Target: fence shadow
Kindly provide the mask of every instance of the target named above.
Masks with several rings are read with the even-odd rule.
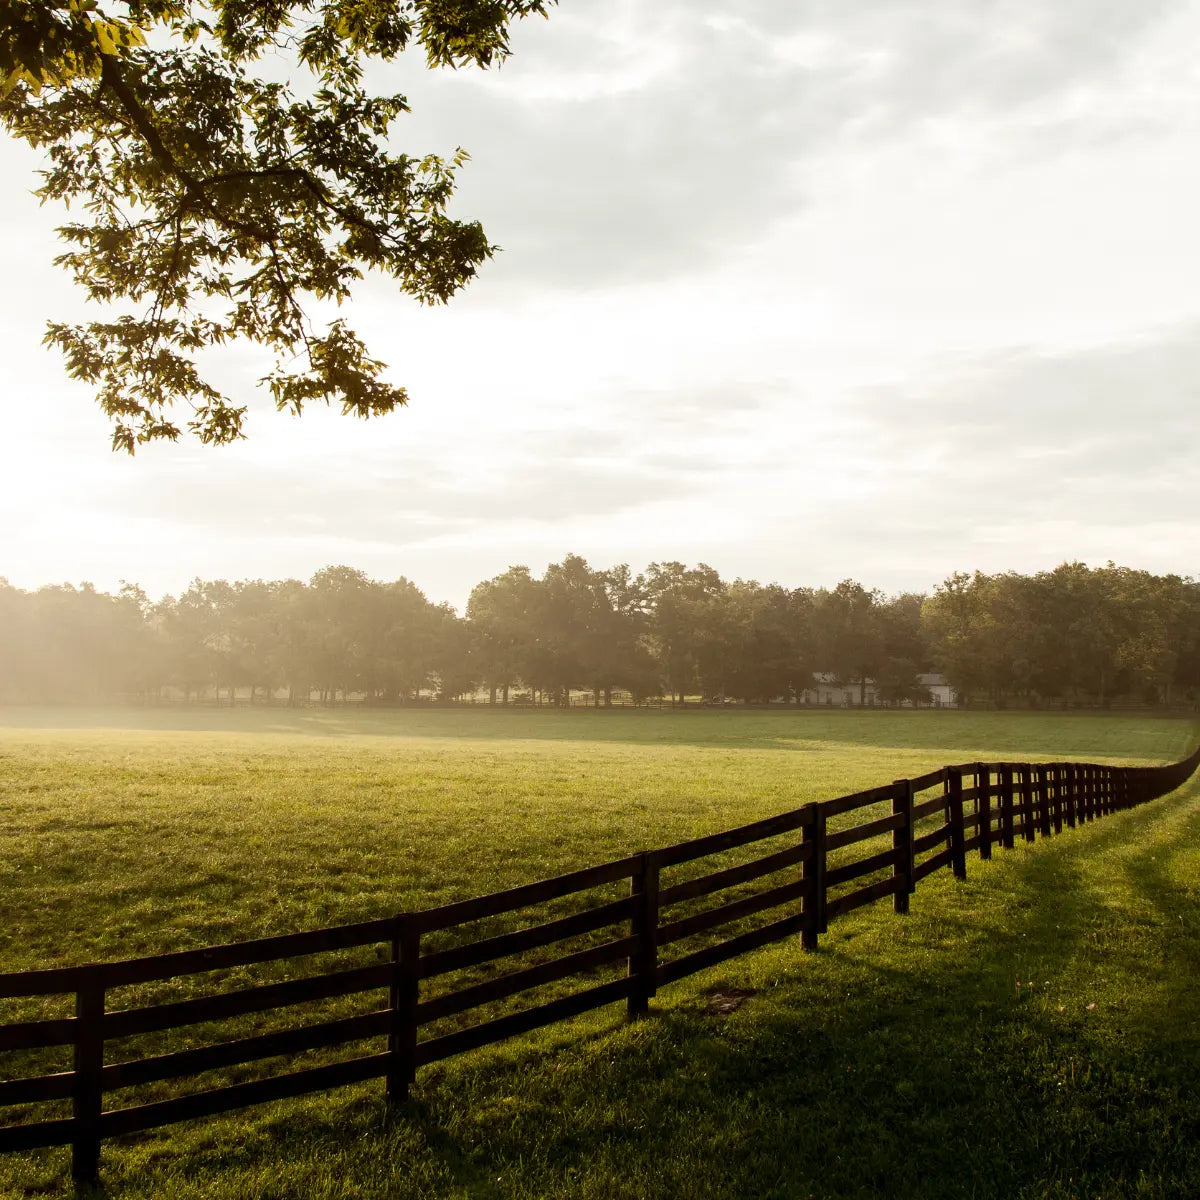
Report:
[[[274,1157],[337,1162],[347,1195],[701,1197],[707,1198],[1116,1196],[1142,1194],[1193,1196],[1200,1179],[1198,1118],[1164,1127],[1162,1113],[1196,1113],[1182,1089],[1186,1072],[1194,1079],[1200,1002],[1189,985],[1200,965],[1196,899],[1170,875],[1172,847],[1200,843],[1200,812],[1158,803],[973,870],[965,886],[942,875],[915,901],[908,919],[867,911],[847,921],[817,954],[803,954],[796,938],[755,960],[739,959],[705,978],[761,988],[730,1016],[715,1015],[699,990],[631,1026],[570,1034],[570,1053],[538,1049],[478,1056],[421,1077],[409,1106],[386,1121],[374,1095],[260,1118],[235,1146],[213,1142],[189,1153],[188,1176],[200,1196],[207,1180],[259,1180]],[[1152,960],[1162,955],[1162,978],[1138,994],[1089,1010],[1089,986],[1130,931],[1132,922]],[[881,962],[881,943],[895,936],[905,952]],[[139,1167],[120,1164],[112,1195],[120,1195],[120,1176]],[[1168,1182],[1145,1183],[1158,1170]]]
[[[1193,1196],[1200,1181],[1200,1118],[1174,1130],[1161,1126],[1164,1099],[1183,1087],[1183,1062],[1194,1079],[1200,1010],[1193,983],[1200,968],[1195,897],[1153,868],[1178,832],[1200,841],[1200,811],[1179,823],[1157,805],[1044,847],[990,872],[986,889],[958,889],[948,879],[919,900],[921,909],[948,902],[946,917],[911,915],[924,954],[912,968],[880,965],[869,946],[833,937],[798,983],[774,990],[767,1014],[755,1014],[756,996],[734,1018],[713,1017],[695,997],[652,1019],[652,1036],[621,1035],[588,1049],[559,1085],[532,1098],[545,1128],[539,1140],[550,1149],[532,1166],[526,1119],[506,1116],[501,1105],[483,1136],[456,1141],[452,1114],[434,1094],[413,1120],[464,1195],[508,1195],[492,1181],[515,1161],[536,1180],[535,1194],[570,1196],[572,1179],[625,1179],[619,1195],[972,1197],[1122,1195],[1135,1191],[1140,1176],[1169,1166],[1177,1189],[1145,1193]],[[1191,937],[1154,940],[1166,956],[1163,986],[1126,999],[1118,1017],[1088,1009],[1088,995],[1063,994],[1061,981],[1086,980],[1096,961],[1097,898],[1083,866],[1084,854],[1106,854],[1132,839],[1146,846],[1122,860],[1134,910],[1149,909],[1156,929],[1190,913]],[[968,926],[981,953],[974,962],[929,949],[941,923]],[[500,1071],[482,1086],[495,1097],[514,1087],[512,1078]],[[1122,914],[1110,913],[1113,936],[1128,936]],[[1197,1112],[1184,1095],[1174,1095],[1174,1113]],[[858,922],[886,937],[883,915]],[[1102,1137],[1094,1136],[1096,1108],[1103,1108]],[[982,899],[997,906],[973,918]],[[602,1104],[587,1094],[594,1087],[606,1091]]]

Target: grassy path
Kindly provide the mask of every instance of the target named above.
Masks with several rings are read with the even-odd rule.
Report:
[[[943,874],[921,884],[907,919],[875,907],[836,923],[814,956],[789,941],[663,991],[649,1020],[625,1027],[614,1009],[423,1072],[410,1111],[388,1120],[375,1086],[271,1106],[106,1147],[104,1179],[113,1199],[263,1197],[966,1197],[1197,1197],[1200,1186],[1200,786],[1194,781],[1174,796],[981,864],[972,858],[965,885]],[[100,885],[108,904],[143,903],[143,920],[174,921],[178,897],[166,882],[185,869],[223,873],[226,883],[176,877],[175,888],[195,897],[194,934],[223,885],[238,903],[229,921],[270,922],[310,910],[293,903],[279,919],[265,902],[280,871],[316,854],[309,879],[353,849],[350,803],[320,802],[317,783],[297,794],[297,772],[331,780],[357,764],[376,779],[437,779],[437,746],[457,745],[459,820],[476,820],[511,853],[489,870],[531,879],[533,866],[600,860],[625,836],[624,818],[665,842],[711,820],[718,827],[777,808],[790,763],[803,753],[823,795],[908,772],[910,763],[995,756],[1020,735],[988,716],[940,746],[910,723],[907,749],[884,744],[902,735],[881,725],[864,741],[861,726],[810,727],[805,751],[764,747],[761,726],[725,742],[591,742],[548,753],[549,737],[495,747],[511,805],[472,791],[482,739],[416,737],[373,752],[332,738],[326,763],[299,743],[268,752],[256,730],[254,753],[186,731],[114,734],[0,732],[0,764],[24,763],[26,785],[2,772],[6,863],[37,861],[21,839],[53,836],[76,848],[73,869],[1,902],[47,945],[86,891]],[[238,811],[221,791],[259,767],[280,785],[252,813],[279,857],[251,870],[252,855],[203,834]],[[0,1159],[0,1195],[65,1195],[63,1153]],[[1044,745],[1094,745],[1091,757],[1118,757],[1119,727],[1053,717],[1040,727]],[[572,829],[518,827],[513,813],[538,818],[536,792],[559,777],[558,802],[570,796]],[[1169,758],[1187,748],[1188,727],[1165,723],[1137,731],[1146,758]],[[404,828],[426,810],[409,802],[381,808],[378,783],[367,829]],[[446,848],[429,867],[452,872],[451,889],[483,868]],[[729,1014],[708,994],[753,991]],[[107,945],[119,944],[126,917],[114,907]],[[396,883],[400,868],[382,858],[361,873],[380,872]],[[627,788],[617,823],[610,790],[624,777]],[[156,737],[183,738],[170,763]],[[700,799],[689,808],[683,784],[690,773]],[[143,865],[164,850],[172,869]],[[334,888],[315,907],[345,900]]]

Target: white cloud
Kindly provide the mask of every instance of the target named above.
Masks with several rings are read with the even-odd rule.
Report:
[[[0,198],[7,280],[0,302],[5,353],[0,368],[0,572],[25,585],[68,578],[139,579],[153,592],[182,587],[191,576],[304,576],[332,561],[414,579],[435,598],[462,602],[471,584],[520,561],[537,568],[573,549],[598,562],[704,558],[727,574],[827,584],[849,574],[890,589],[930,586],[953,568],[1036,569],[1073,556],[1183,572],[1197,570],[1200,499],[1188,459],[1198,433],[1192,400],[1200,383],[1200,168],[1193,148],[1200,125],[1199,6],[1181,1],[1098,8],[1092,1],[943,5],[904,1],[724,4],[574,1],[515,31],[513,59],[498,73],[431,76],[410,62],[388,84],[407,89],[414,107],[397,140],[413,152],[469,147],[457,210],[480,218],[505,253],[449,308],[422,311],[379,280],[368,280],[348,315],[413,396],[411,409],[365,425],[319,410],[298,421],[275,414],[253,383],[264,363],[250,351],[222,357],[220,381],[252,409],[251,442],[221,451],[156,445],[131,462],[108,455],[105,421],[39,342],[46,318],[78,317],[85,308],[51,267],[54,216],[16,188]],[[5,144],[0,169],[8,180],[29,179],[35,156]]]

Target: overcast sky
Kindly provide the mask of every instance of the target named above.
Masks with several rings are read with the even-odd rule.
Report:
[[[406,92],[415,112],[397,125],[396,146],[412,153],[468,151],[454,212],[478,218],[503,251],[450,306],[427,311],[375,279],[360,288],[348,318],[411,394],[410,408],[367,424],[315,409],[298,419],[276,413],[255,382],[269,364],[250,349],[226,353],[219,382],[252,410],[248,441],[226,449],[156,444],[131,459],[109,452],[109,430],[88,389],[66,379],[58,354],[39,345],[46,321],[86,314],[66,276],[51,265],[60,214],[31,198],[37,156],[0,142],[3,354],[0,358],[0,573],[16,584],[138,581],[156,596],[201,578],[300,577],[339,562],[387,579],[408,575],[433,599],[461,605],[473,584],[520,562],[536,570],[572,551],[600,566],[668,559],[709,562],[727,576],[830,587],[847,575],[890,592],[930,589],[954,569],[1037,571],[1067,559],[1200,574],[1200,3],[1001,0],[710,3],[705,0],[565,0],[548,21],[532,19],[513,31],[514,55],[501,71],[429,74],[415,56],[380,76],[381,86]]]

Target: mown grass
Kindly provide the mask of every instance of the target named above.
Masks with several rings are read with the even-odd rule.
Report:
[[[1200,790],[1194,782],[1173,797],[970,868],[965,886],[942,875],[922,883],[907,919],[873,907],[835,923],[815,956],[788,941],[664,990],[650,1019],[626,1027],[615,1008],[423,1071],[409,1109],[389,1117],[376,1084],[182,1126],[105,1147],[104,1186],[112,1197],[373,1196],[1193,1196],[1199,1194],[1200,999],[1191,983],[1200,959]],[[0,715],[0,968],[11,969],[151,952],[367,917],[470,895],[677,840],[949,762],[1001,758],[1176,759],[1195,736],[1188,723],[1143,718],[935,713],[228,714],[176,712],[139,715],[63,714]],[[0,1158],[0,1185],[16,1196],[64,1191],[65,1152]],[[722,1016],[707,999],[710,988],[755,990],[736,1011]]]

